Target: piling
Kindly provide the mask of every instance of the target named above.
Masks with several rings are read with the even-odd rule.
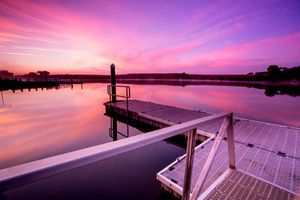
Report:
[[[113,64],[112,63],[110,67],[111,75],[111,92],[112,102],[116,102],[117,98],[116,100],[116,84],[115,69],[115,65]]]

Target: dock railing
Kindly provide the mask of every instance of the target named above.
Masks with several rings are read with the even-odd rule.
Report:
[[[127,102],[128,100],[131,96],[130,87],[125,85],[107,85],[107,92],[110,97],[110,101],[112,101],[112,97],[114,96],[117,97],[121,97],[126,99]],[[125,88],[125,94],[118,94],[117,91],[114,95],[113,88]]]
[[[131,95],[130,87],[125,85],[107,85],[107,93],[109,96],[109,103],[113,103],[115,99],[116,102],[118,97],[124,98],[126,102],[127,120],[127,131],[126,135],[116,130],[116,120],[115,123],[112,116],[110,120],[111,127],[109,130],[109,134],[112,138],[113,133],[115,132],[125,137],[129,137],[129,102],[128,102]],[[123,94],[118,94],[117,89],[118,88],[125,88],[125,93]]]
[[[0,170],[0,192],[2,192],[51,176],[85,165],[92,163],[142,147],[168,138],[177,135],[188,132],[187,159],[185,171],[185,179],[183,199],[189,199],[190,195],[190,186],[192,173],[193,159],[195,146],[196,132],[197,128],[201,126],[202,123],[218,119],[225,119],[218,137],[222,137],[227,130],[228,143],[230,139],[233,145],[232,118],[232,113],[222,113],[193,120],[143,134],[99,145],[51,157],[15,166]],[[230,164],[234,168],[234,153],[231,148],[229,152]],[[208,157],[214,157],[214,154],[213,154]],[[204,170],[203,175],[207,174]],[[193,192],[192,197],[196,194]],[[218,144],[216,146],[217,149]]]
[[[224,138],[225,134],[226,133],[227,133],[228,151],[228,160],[229,168],[234,169],[235,169],[235,160],[234,143],[233,122],[232,114],[231,116],[224,119],[222,124],[220,130],[214,139],[215,139],[214,143],[209,153],[206,161],[201,172],[199,177],[191,194],[191,198],[189,198],[189,192],[184,189],[183,194],[183,199],[187,199],[196,200],[198,197],[204,184],[215,157],[222,140]]]

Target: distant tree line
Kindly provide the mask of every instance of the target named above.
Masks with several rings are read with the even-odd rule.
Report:
[[[116,75],[116,80],[131,80],[135,79],[140,80],[181,80],[214,80],[218,81],[222,80],[233,81],[270,81],[274,82],[287,81],[293,81],[300,82],[300,66],[290,67],[292,68],[284,67],[280,67],[277,65],[269,65],[266,71],[244,74],[213,74],[209,75],[205,74],[188,74],[184,72],[182,73],[149,73],[127,74],[120,74]],[[79,80],[82,82],[90,82],[94,81],[103,82],[110,82],[110,75],[84,75],[62,74],[52,75],[47,71],[38,71],[37,73],[33,72],[17,77],[20,78],[24,81],[58,81],[66,79],[75,80]],[[13,79],[13,74],[7,71],[3,70],[0,73],[0,79]]]
[[[300,80],[300,66],[296,66],[291,68],[284,67],[280,67],[277,65],[270,65],[267,69],[267,73],[270,80],[275,81],[293,80]]]
[[[23,75],[23,79],[24,78],[28,81],[46,81],[48,78],[50,74],[48,71],[37,71],[37,73],[33,72],[29,72],[28,74]]]
[[[58,82],[50,81],[23,81],[19,79],[15,79],[17,78],[11,80],[7,79],[1,79],[0,77],[0,90],[10,90],[8,89],[15,90],[29,88],[42,88],[55,87],[59,86],[59,84]]]

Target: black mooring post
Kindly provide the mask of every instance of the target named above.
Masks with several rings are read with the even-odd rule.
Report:
[[[116,100],[116,85],[115,70],[115,65],[113,64],[112,63],[110,67],[111,73],[111,94],[112,102],[116,102],[117,98]]]

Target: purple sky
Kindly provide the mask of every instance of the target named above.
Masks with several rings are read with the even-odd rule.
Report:
[[[220,1],[173,1],[144,1],[140,0],[130,1],[123,0],[117,1],[94,1],[64,0],[50,1],[0,0],[0,69],[7,69],[16,73],[41,70],[48,70],[53,73],[88,73],[107,74],[109,65],[114,62],[117,66],[118,73],[171,72],[202,73],[206,74],[217,73],[245,73],[265,70],[268,65],[273,64],[290,67],[300,64],[300,0]]]

